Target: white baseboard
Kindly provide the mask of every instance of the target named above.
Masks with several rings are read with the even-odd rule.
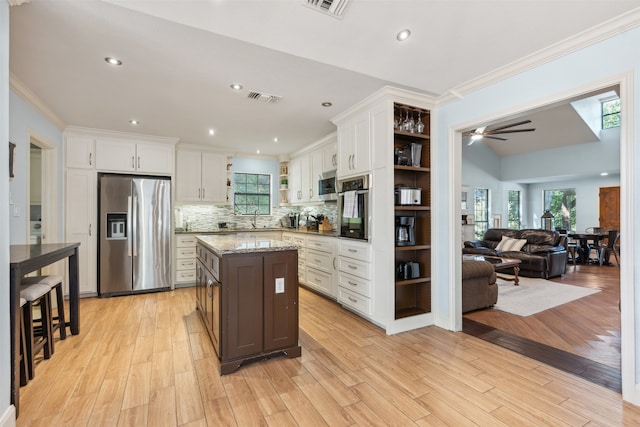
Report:
[[[9,405],[4,412],[0,418],[0,427],[16,427],[16,419],[15,406],[13,405]]]

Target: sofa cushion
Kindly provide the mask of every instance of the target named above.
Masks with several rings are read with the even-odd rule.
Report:
[[[520,251],[525,244],[527,243],[527,239],[516,239],[508,237],[503,235],[501,240],[498,244],[495,249],[498,251]]]
[[[528,229],[524,229],[526,230],[521,230],[518,237],[522,239],[526,239],[527,244],[534,245],[540,245],[557,246],[560,238],[559,232],[555,231],[546,230]]]

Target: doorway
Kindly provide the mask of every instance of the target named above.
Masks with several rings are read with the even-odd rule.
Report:
[[[619,356],[620,350],[621,334],[621,330],[622,316],[618,308],[618,304],[620,293],[621,295],[620,271],[618,265],[613,267],[595,267],[594,273],[594,277],[597,277],[598,273],[597,270],[601,268],[606,268],[615,269],[614,281],[616,281],[615,286],[614,292],[617,293],[617,297],[615,300],[615,304],[607,304],[607,310],[610,310],[609,314],[613,317],[617,318],[617,330],[615,335],[609,339],[618,339],[617,347],[618,355],[618,391],[620,391],[621,374],[621,370],[620,365],[621,361]],[[577,323],[580,322],[576,319],[568,319],[566,332],[569,336],[571,333],[571,328],[575,328]],[[617,227],[612,227],[620,231],[620,209],[619,186],[618,188],[618,197],[616,206],[618,215],[618,222]],[[496,335],[496,331],[499,331],[499,327],[494,327],[492,331],[480,331],[477,333],[483,333],[489,335]],[[516,112],[512,118],[515,117],[522,118],[529,113],[526,111]],[[539,323],[537,326],[537,334],[545,334],[544,326],[543,328]],[[573,271],[577,269],[574,267],[571,272],[574,276],[581,274],[578,266],[578,271]],[[492,122],[508,121],[501,116],[501,118],[496,117]],[[542,109],[549,108],[549,104],[544,106],[537,106],[533,108],[537,110]],[[588,311],[595,319],[597,316],[596,311]],[[487,123],[476,123],[471,126],[483,126]],[[576,99],[582,96],[587,96],[588,94],[586,90],[585,93],[581,95],[575,96]],[[465,178],[460,180],[463,181],[467,184],[469,184],[469,180]],[[606,325],[602,325],[604,329],[610,327],[610,323]],[[556,319],[556,323],[562,324],[558,317]],[[625,181],[621,178],[621,183],[624,187]],[[467,324],[464,324],[464,328],[463,330],[467,331]],[[527,346],[525,345],[519,345],[519,347],[524,348]],[[512,333],[513,336],[518,336],[518,333]],[[460,174],[462,178],[462,168],[460,168]],[[550,345],[551,347],[557,348],[561,346],[556,346]],[[536,208],[531,205],[529,210]],[[503,336],[502,341],[504,342],[507,340]],[[462,131],[467,130],[466,126],[465,128],[461,128]],[[621,157],[619,164],[623,162]],[[529,228],[536,228],[536,226],[532,226]],[[544,364],[549,362],[543,360]],[[624,228],[624,218],[622,222]],[[621,148],[621,151],[624,152],[624,149]],[[460,139],[458,143],[462,143]],[[578,328],[581,325],[577,324]],[[620,143],[622,147],[622,140]],[[571,324],[572,321],[576,323]],[[621,139],[622,137],[622,131],[621,133]],[[623,167],[620,169],[624,169],[624,165]],[[612,203],[611,201],[606,203]],[[536,223],[534,220],[532,223]],[[586,271],[582,272],[586,274]],[[465,320],[466,318],[469,316],[465,316]],[[536,321],[533,318],[532,321]],[[528,355],[530,354],[524,353],[522,353]],[[598,307],[599,309],[603,307]],[[561,339],[559,337],[559,342]],[[568,271],[569,274],[569,268]]]

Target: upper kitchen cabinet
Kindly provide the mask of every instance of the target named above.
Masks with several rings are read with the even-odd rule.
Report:
[[[99,170],[112,171],[144,173],[159,174],[172,174],[174,169],[174,145],[155,142],[139,142],[130,140],[101,138],[96,140],[96,166]]]
[[[322,172],[336,171],[338,165],[337,144],[337,138],[335,132],[329,136],[329,142],[321,148],[322,152],[323,161],[323,165]]]
[[[336,123],[338,127],[337,137],[337,177],[344,177],[363,174],[368,172],[371,168],[370,151],[371,127],[370,111],[364,111]]]
[[[95,168],[95,138],[88,136],[67,135],[65,138],[65,166],[71,168],[78,168],[91,169]]]
[[[186,202],[198,202],[227,203],[226,192],[226,170],[227,156],[224,154],[213,152],[188,149],[177,149],[176,176],[176,197],[177,201]]]

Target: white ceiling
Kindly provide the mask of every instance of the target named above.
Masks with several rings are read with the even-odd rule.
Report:
[[[70,125],[180,138],[180,142],[213,145],[228,151],[274,155],[297,151],[335,130],[329,119],[387,84],[436,97],[459,93],[460,86],[640,6],[640,1],[509,1],[351,0],[342,19],[330,17],[304,6],[305,0],[224,0],[160,1],[34,0],[11,8],[10,68],[14,82],[20,82],[38,96],[66,125]],[[283,97],[282,101],[273,105],[247,99],[249,89]],[[396,41],[395,34],[403,28],[410,28],[413,36],[403,44]],[[115,69],[104,62],[105,56],[116,56],[124,61],[124,65]],[[238,82],[245,88],[234,93],[228,85]],[[134,118],[142,123],[133,129],[127,120]],[[334,104],[329,109],[319,105],[326,100]],[[213,138],[207,134],[209,128],[216,129]]]

